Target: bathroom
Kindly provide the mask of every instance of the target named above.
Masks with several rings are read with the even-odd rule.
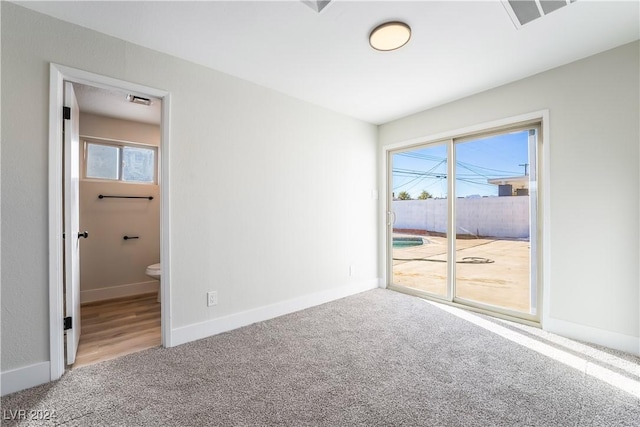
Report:
[[[74,367],[105,360],[142,349],[160,345],[160,199],[159,166],[160,146],[160,100],[145,98],[115,91],[74,84],[80,110],[80,140],[79,222],[81,232],[86,231],[88,237],[80,241],[80,292],[82,332]]]

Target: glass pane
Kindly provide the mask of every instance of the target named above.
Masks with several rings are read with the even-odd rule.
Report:
[[[89,143],[87,146],[87,155],[86,176],[90,178],[118,180],[119,150],[117,147]]]
[[[443,297],[447,297],[447,229],[448,225],[447,188],[447,145],[437,145],[392,155],[392,176],[393,194],[392,209],[394,218],[393,229],[393,249],[392,284],[423,291]]]
[[[123,147],[123,181],[140,182],[150,183],[155,181],[155,162],[154,158],[155,154],[155,150],[151,149],[134,147]]]
[[[455,204],[456,226],[456,260],[455,297],[520,312],[532,313],[530,281],[530,187],[529,130],[524,130],[455,144],[456,166],[456,199]]]

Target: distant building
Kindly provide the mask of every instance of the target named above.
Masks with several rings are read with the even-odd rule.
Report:
[[[529,194],[529,175],[522,175],[524,176],[509,177],[489,179],[487,181],[489,184],[498,185],[499,189],[499,196],[525,196]]]

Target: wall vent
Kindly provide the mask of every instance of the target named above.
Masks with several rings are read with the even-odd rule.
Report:
[[[570,4],[575,2],[577,0],[502,0],[502,3],[515,26],[518,30],[524,25],[532,21]]]

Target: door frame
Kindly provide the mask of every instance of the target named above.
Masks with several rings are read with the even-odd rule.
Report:
[[[63,105],[64,81],[83,84],[106,89],[118,89],[132,92],[144,96],[156,97],[162,99],[162,107],[160,153],[160,168],[158,178],[161,194],[160,217],[160,251],[162,268],[161,273],[161,340],[164,347],[172,347],[171,318],[170,254],[170,195],[169,186],[170,92],[53,63],[50,63],[49,90],[49,153],[48,157],[49,179],[48,201],[49,207],[49,296],[50,350],[50,381],[58,380],[65,372],[64,342],[63,277],[63,175],[64,171],[63,158]]]
[[[549,109],[534,112],[469,126],[440,133],[382,145],[380,159],[381,187],[385,196],[380,198],[381,220],[379,231],[381,237],[380,263],[384,288],[400,290],[392,284],[391,238],[390,225],[392,216],[391,183],[389,164],[390,156],[395,152],[434,143],[441,142],[474,134],[485,133],[494,129],[506,128],[535,121],[540,121],[542,144],[539,144],[538,207],[539,214],[538,229],[539,256],[537,269],[538,283],[538,303],[539,323],[474,306],[457,303],[453,299],[432,297],[418,291],[413,291],[408,288],[400,291],[442,303],[522,323],[543,327],[548,322],[550,307],[550,218],[549,119]],[[448,190],[451,192],[454,183],[450,182]],[[448,232],[451,233],[451,218]]]

